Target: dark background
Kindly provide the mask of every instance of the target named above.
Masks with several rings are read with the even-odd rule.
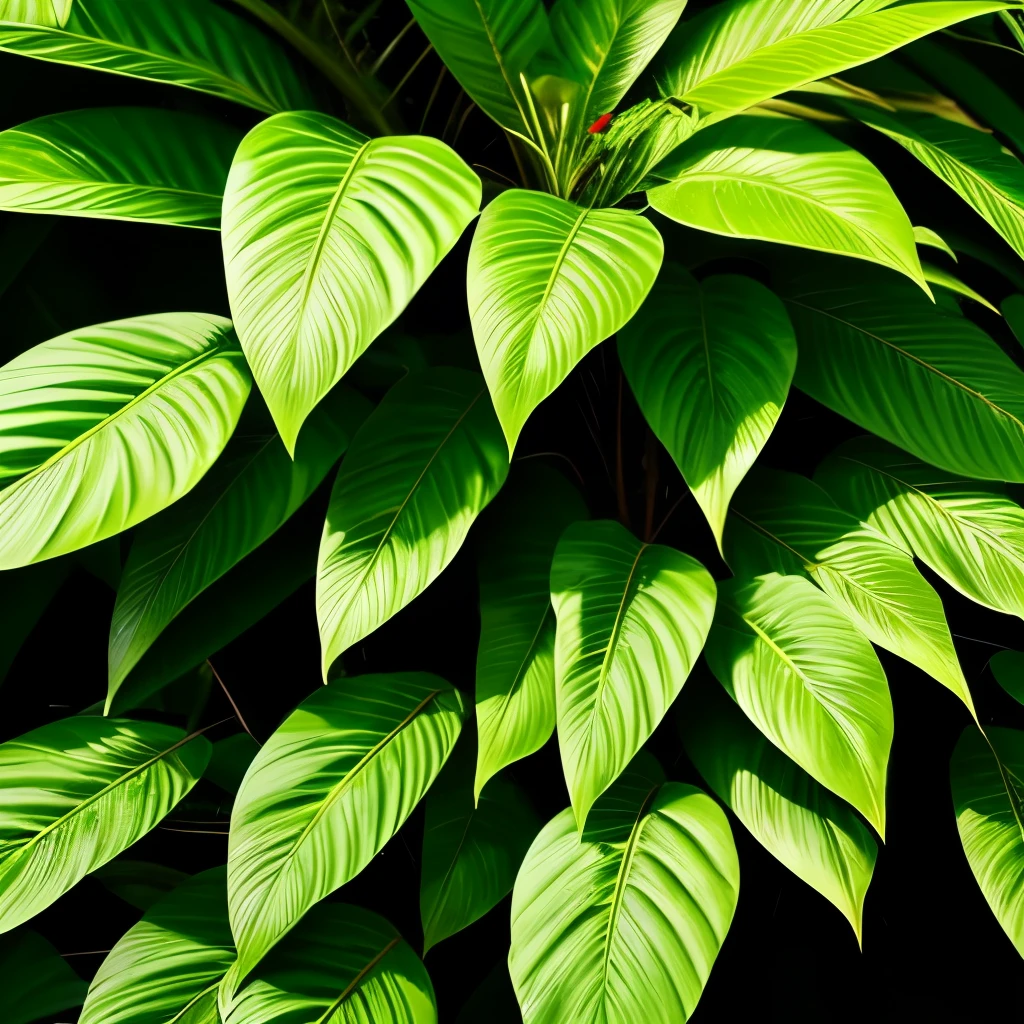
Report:
[[[742,882],[738,913],[693,1020],[727,1022],[749,1014],[785,1021],[942,1019],[983,1020],[1019,1002],[1024,966],[987,908],[960,848],[949,792],[948,758],[969,716],[955,697],[914,667],[880,651],[891,684],[897,725],[889,776],[888,841],[881,851],[866,906],[863,953],[841,913],[783,868],[731,818],[740,855]],[[228,313],[216,233],[136,224],[0,214],[0,281],[14,279],[0,299],[0,360],[72,327],[166,309]],[[516,455],[541,457],[582,483],[594,517],[618,517],[613,468],[620,416],[625,486],[633,527],[643,531],[646,431],[627,386],[621,391],[614,341],[597,348],[531,419]],[[1,740],[103,700],[106,682],[106,644],[115,591],[85,567],[71,574],[23,647],[2,687]],[[479,621],[472,541],[427,592],[345,657],[349,673],[417,669],[437,672],[471,695]],[[263,741],[292,708],[319,685],[318,642],[311,582],[212,660],[255,736]],[[260,115],[187,91],[0,54],[0,129],[60,110],[115,104],[150,105],[203,112],[249,128]],[[501,967],[508,941],[508,898],[484,919],[432,950],[425,958],[436,988],[442,1021],[451,1021],[495,967],[464,1021],[516,1019],[511,989]],[[32,922],[86,979],[140,913],[89,876]],[[930,576],[941,595],[982,722],[1024,727],[1024,712],[996,686],[985,666],[996,649],[1024,645],[1019,623],[973,605]],[[193,872],[225,862],[229,798],[205,780],[171,816],[125,855]],[[363,874],[333,897],[381,911],[418,947],[421,808]],[[406,332],[433,335],[434,348],[461,364],[472,358],[464,296],[465,238],[397,325]],[[907,157],[876,138],[854,139],[885,169],[916,223],[952,228],[996,246],[1001,243]],[[794,391],[762,460],[766,465],[810,473],[823,455],[860,430]],[[478,111],[470,111],[455,138],[466,105],[448,76],[425,119],[425,131],[444,136],[500,188],[500,174],[515,174],[502,138]],[[669,517],[658,539],[697,556],[721,579],[728,575],[701,515],[666,454],[655,446],[659,478],[653,523]],[[544,821],[569,804],[553,740],[537,755],[512,767]],[[674,723],[698,686],[715,685],[699,667],[651,743],[671,778],[702,784],[678,743]],[[432,54],[412,76],[397,101],[411,130],[417,130],[440,66]],[[1013,290],[1005,280],[965,256],[958,272],[993,301]],[[658,219],[671,257],[690,263],[699,259],[701,239]],[[391,57],[383,75],[392,86],[423,50],[423,38],[413,29]],[[724,247],[720,259],[699,268],[698,276],[725,270],[765,275],[746,249]],[[378,48],[406,22],[402,6],[386,2],[367,30]],[[313,553],[318,543],[327,489],[322,487],[296,521]],[[966,310],[1020,360],[1021,352],[996,316],[969,302]],[[233,715],[223,693],[214,687],[200,719],[203,726]],[[234,719],[209,734],[216,740],[240,729]]]

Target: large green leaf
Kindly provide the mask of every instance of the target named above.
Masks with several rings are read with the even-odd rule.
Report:
[[[754,279],[735,275],[718,275],[698,283],[683,266],[667,264],[646,303],[620,334],[618,348],[622,367],[648,424],[668,450],[704,512],[720,546],[729,500],[766,442],[783,408],[796,363],[796,342],[784,307],[775,295]]]
[[[540,749],[550,737],[556,725],[554,658],[555,619],[550,596],[550,568],[555,547],[564,528],[574,521],[587,518],[587,509],[577,490],[557,472],[533,461],[517,464],[503,493],[481,524],[484,533],[478,549],[481,631],[476,667],[476,713],[479,747],[474,790],[477,799],[488,780],[505,766]]]
[[[229,167],[241,133],[222,122],[176,111],[126,107],[88,109],[42,117],[0,133],[0,210],[146,221],[214,229],[219,226],[221,198]]]
[[[932,465],[970,478],[1024,482],[1024,374],[986,333],[964,317],[946,315],[911,286],[875,268],[827,266],[780,274],[777,288],[786,302],[797,336],[799,355],[795,384],[821,403]]]
[[[371,407],[363,397],[343,385],[318,408],[300,437],[294,461],[289,457],[275,432],[235,434],[217,465],[188,496],[145,524],[137,533],[124,569],[110,628],[108,708],[118,687],[163,630],[191,601],[273,534],[311,494],[343,451]]]
[[[592,804],[623,770],[657,726],[682,687],[708,635],[715,606],[716,585],[707,570],[692,557],[662,545],[642,544],[618,522],[606,521],[574,523],[561,535],[551,567],[551,598],[557,620],[555,647],[556,702],[559,745],[563,768],[578,826],[582,831]]]
[[[637,761],[595,805],[581,841],[572,809],[564,810],[547,824],[528,851],[513,892],[510,971],[526,1024],[569,1021],[600,1021],[609,1024],[635,1024],[639,1021],[682,1022],[693,1012],[732,920],[739,890],[739,865],[728,822],[720,808],[700,790],[679,783],[667,782],[648,754]]]
[[[478,799],[474,791],[475,744],[468,743],[466,736],[426,797],[420,899],[420,908],[424,937],[424,954],[437,943],[473,923],[491,909],[510,892],[527,849],[541,825],[520,787],[501,777],[493,778],[484,795]]]
[[[469,257],[468,286],[470,314],[480,362],[511,453],[526,420],[535,407],[556,388],[585,354],[631,319],[653,284],[663,257],[663,242],[656,228],[643,217],[629,211],[587,209],[548,194],[510,188],[486,207],[475,233]]]
[[[860,943],[864,902],[877,855],[877,844],[856,814],[768,741],[716,687],[709,688],[708,701],[697,715],[689,707],[680,720],[687,753],[710,786],[753,835],[778,860],[837,907],[849,921]]]
[[[232,433],[251,384],[229,321],[212,315],[168,313],[82,328],[33,347],[0,369],[0,568],[12,568],[73,551],[113,535],[148,518],[189,491],[212,464]]]
[[[202,736],[187,737],[182,729],[159,724],[85,716],[77,716],[45,725],[0,745],[0,931],[7,931],[39,913],[91,871],[110,860],[150,830],[186,795],[201,775],[211,753],[208,741]]]
[[[437,1014],[433,988],[425,966],[389,922],[366,909],[343,904],[329,904],[315,907],[259,967],[252,981],[233,998],[222,1003],[224,1024],[409,1024],[437,1024]]]
[[[9,571],[0,575],[0,621],[4,624],[0,634],[0,682],[2,682],[22,645],[64,581],[70,568],[66,561],[53,561]],[[547,582],[545,577],[544,590],[547,599]]]
[[[324,676],[337,657],[408,604],[434,580],[458,552],[475,518],[499,490],[509,470],[500,431],[480,375],[460,369],[436,368],[408,376],[393,387],[356,435],[334,485],[320,550],[316,595]]]
[[[714,674],[759,730],[817,781],[858,808],[884,837],[886,771],[893,733],[893,711],[885,675],[871,645],[836,604],[804,577],[771,574],[751,580],[734,579],[720,585],[718,605],[705,653]]]
[[[977,728],[967,727],[956,747],[950,765],[953,799],[959,833],[969,864],[994,915],[1020,954],[1024,957],[1024,732],[1003,728],[989,727],[986,738]]]
[[[205,92],[266,112],[312,106],[309,92],[302,87],[286,55],[260,31],[208,0],[175,0],[166,3],[141,0],[75,0],[64,26],[18,23],[17,19],[0,20],[0,49],[53,62],[91,68],[171,84]]]
[[[894,8],[895,0],[802,0],[798,3],[781,3],[776,0],[733,0],[712,7],[698,18],[679,26],[664,49],[657,67],[658,85],[663,95],[673,95],[696,106],[703,113],[740,111],[778,94],[878,58],[914,40],[964,20],[1016,5],[1014,1],[956,0],[904,4]]]
[[[916,665],[959,696],[973,714],[973,706],[938,596],[918,571],[908,553],[858,518],[838,508],[820,486],[796,474],[755,469],[738,491],[729,514],[734,518],[726,533],[725,554],[730,567],[741,577],[776,570],[785,574],[806,572],[870,640]]]
[[[814,477],[840,506],[870,524],[919,559],[965,596],[990,608],[1024,618],[1024,510],[999,486],[955,477],[944,471],[938,470],[871,436],[853,440],[839,447],[819,468]]]
[[[397,317],[477,213],[481,196],[481,181],[453,150],[438,140],[419,136],[393,136],[372,140],[331,116],[307,112],[279,114],[260,123],[245,136],[232,164],[224,194],[223,233],[227,286],[236,328],[252,370],[290,454],[302,422],[380,332]]]
[[[121,937],[101,964],[91,984],[79,1024],[153,1024],[158,1021],[174,1024],[220,1024],[217,1012],[217,986],[236,957],[228,924],[224,867],[215,867],[187,880],[154,904],[138,922]]]
[[[62,25],[67,21],[73,0],[0,0],[0,21],[10,21],[36,25],[57,26]]]
[[[911,222],[883,175],[861,154],[806,121],[748,116],[735,118],[697,133],[656,167],[649,182],[667,182],[648,189],[648,199],[655,210],[686,226],[724,235],[763,240],[855,257],[900,271],[927,290],[917,252]]]
[[[86,984],[57,952],[49,942],[36,932],[24,929],[0,937],[0,982],[4,995],[4,1024],[29,1024],[81,1005],[85,994]]]
[[[394,834],[425,793],[451,751],[462,727],[463,698],[440,678],[423,673],[347,677],[326,686],[300,704],[261,748],[245,777],[233,807],[228,860],[228,896],[232,928],[240,956],[226,986],[232,992],[268,950],[293,927],[306,910],[357,875]]]

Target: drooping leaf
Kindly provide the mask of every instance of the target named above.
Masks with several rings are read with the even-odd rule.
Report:
[[[929,228],[922,226],[913,226],[915,240],[918,246],[927,246],[939,249],[947,254],[956,262],[958,259],[955,252],[938,233]]]
[[[357,432],[334,485],[320,549],[317,577],[317,605],[324,675],[338,656],[392,616],[426,588],[450,562],[463,543],[475,518],[499,490],[509,470],[499,427],[479,374],[453,368],[435,368],[403,378],[386,396]]]
[[[922,561],[962,594],[985,606],[1024,618],[1024,509],[1007,496],[1003,487],[956,477],[927,465],[876,438],[862,437],[841,445],[818,469],[814,477],[840,507],[868,523]]]
[[[995,654],[990,661],[989,666],[999,685],[1011,696],[1020,703],[1024,705],[1024,652],[1009,650],[1004,650]]]
[[[343,904],[328,904],[314,908],[259,967],[250,983],[222,1006],[224,1024],[292,1024],[314,1020],[319,1024],[437,1024],[437,1014],[433,988],[425,966],[389,922],[366,909]]]
[[[481,522],[483,536],[478,549],[481,630],[476,667],[476,713],[479,747],[473,796],[478,800],[487,781],[502,768],[540,749],[550,737],[556,725],[554,655],[555,619],[550,596],[550,571],[553,554],[560,535],[571,522],[587,518],[587,508],[579,494],[558,472],[532,461],[517,464],[503,494]]]
[[[304,419],[376,337],[399,315],[480,208],[481,184],[476,174],[442,141],[420,136],[392,136],[373,140],[328,115],[304,112],[279,114],[260,123],[245,136],[232,164],[224,194],[223,233],[227,287],[239,340],[290,454]]]
[[[143,918],[120,938],[100,966],[90,986],[79,1024],[154,1024],[157,1020],[182,1024],[220,1024],[217,1008],[218,985],[235,958],[227,912],[224,866],[202,872],[179,885],[148,909]]]
[[[886,180],[866,157],[806,121],[746,116],[713,126],[695,134],[654,169],[649,181],[666,183],[647,188],[649,201],[655,210],[686,226],[719,234],[769,241],[858,258],[896,270],[926,289],[910,220]]]
[[[735,497],[725,544],[726,561],[737,575],[749,577],[772,571],[790,574],[807,573],[871,641],[913,663],[955,693],[973,713],[973,703],[961,669],[939,597],[915,567],[911,556],[870,526],[837,507],[821,487],[799,475],[755,468]]]
[[[187,737],[182,729],[159,724],[88,716],[76,716],[45,725],[0,745],[0,931],[7,931],[43,910],[89,872],[112,859],[156,825],[181,800],[202,774],[210,753],[210,743],[202,736]]]
[[[971,478],[1024,482],[1024,374],[984,331],[963,317],[945,315],[914,288],[884,272],[861,266],[845,268],[838,276],[835,265],[779,274],[777,289],[787,305],[797,336],[799,355],[795,384],[817,401],[934,466]]]
[[[85,995],[86,984],[60,956],[52,945],[34,930],[22,929],[0,937],[0,982],[4,995],[4,1024],[29,1024],[81,1005]]]
[[[3,624],[0,634],[0,683],[4,679],[18,652],[67,576],[69,565],[64,561],[53,560],[42,564],[8,571],[0,575],[0,620]],[[544,588],[547,596],[547,583],[545,578]]]
[[[622,367],[648,424],[668,450],[704,512],[720,546],[729,499],[766,442],[783,408],[796,363],[796,342],[784,307],[775,295],[755,280],[737,275],[717,275],[698,283],[681,265],[666,264],[648,300],[619,336],[618,347]]]
[[[984,306],[993,312],[999,314],[999,309],[983,296],[948,270],[926,262],[922,262],[922,269],[926,281],[963,297],[968,298]]]
[[[92,876],[118,897],[138,909],[146,911],[169,892],[190,878],[188,874],[162,864],[119,857],[94,871]]]
[[[474,236],[467,271],[470,314],[480,362],[511,453],[526,420],[535,407],[554,390],[588,351],[621,328],[635,313],[655,280],[663,256],[663,242],[655,227],[643,217],[624,210],[586,209],[552,195],[510,188],[486,207]]]
[[[860,943],[864,902],[877,855],[877,846],[870,833],[853,811],[769,742],[716,687],[708,687],[708,699],[697,715],[688,710],[679,718],[687,753],[709,785],[761,844],[786,867],[835,905],[850,923]]]
[[[516,881],[512,906],[512,939],[509,965],[525,1024],[545,1024],[550,1021],[601,1021],[610,1024],[634,1024],[639,1020],[684,1022],[695,1008],[732,920],[739,888],[739,865],[728,822],[719,806],[696,787],[665,781],[649,754],[628,769],[594,807],[581,841],[572,809],[566,809],[548,823],[532,845]]]
[[[204,776],[229,793],[233,794],[237,793],[246,772],[259,750],[259,746],[253,737],[247,733],[241,732],[214,743],[210,762]]]
[[[41,117],[0,133],[0,210],[143,221],[215,229],[219,226],[221,198],[229,167],[241,133],[224,123],[176,111],[125,107],[81,110]]]
[[[715,604],[716,585],[707,570],[692,557],[660,544],[642,544],[618,522],[606,521],[574,523],[561,535],[551,568],[551,599],[556,614],[555,677],[559,749],[578,828],[582,831],[592,804],[623,770],[657,726],[682,687],[708,635]]]
[[[950,769],[954,807],[961,841],[972,871],[995,917],[1019,953],[1024,957],[1024,732],[990,726],[986,732],[988,739],[975,727],[969,726],[962,735],[952,757]]]
[[[189,491],[211,466],[233,430],[251,384],[229,322],[213,315],[166,313],[83,328],[37,345],[0,368],[0,435],[5,436],[0,471],[0,568],[14,568],[76,550],[118,533],[151,516]]]
[[[228,860],[228,896],[232,929],[240,957],[225,986],[232,993],[266,953],[310,907],[358,874],[399,828],[427,790],[449,754],[462,726],[463,698],[440,678],[422,672],[343,678],[324,687],[300,704],[259,751],[244,779],[233,807]]]
[[[287,56],[267,36],[241,19],[208,0],[175,0],[171,3],[140,2],[136,0],[75,0],[64,26],[28,24],[0,17],[0,49],[52,62],[107,71],[121,75],[177,85],[218,96],[268,113],[312,106],[310,94],[300,83]]]
[[[0,0],[0,21],[7,21],[56,27],[64,24],[69,16],[73,0]]]

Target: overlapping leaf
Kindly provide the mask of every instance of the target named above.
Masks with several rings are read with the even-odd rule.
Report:
[[[189,879],[189,874],[162,864],[119,857],[92,872],[92,877],[125,902],[143,911],[147,910],[173,889]]]
[[[1024,652],[1009,650],[1004,650],[996,653],[989,662],[989,667],[995,679],[1004,690],[1019,703],[1024,704]]]
[[[28,1024],[57,1015],[80,1005],[85,995],[86,984],[48,941],[36,932],[26,929],[21,929],[0,938],[0,980],[4,993],[4,1024]]]

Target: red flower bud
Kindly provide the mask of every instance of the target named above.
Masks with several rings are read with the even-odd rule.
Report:
[[[589,134],[596,134],[604,131],[612,120],[613,114],[611,113],[607,113],[598,118],[587,130]]]

